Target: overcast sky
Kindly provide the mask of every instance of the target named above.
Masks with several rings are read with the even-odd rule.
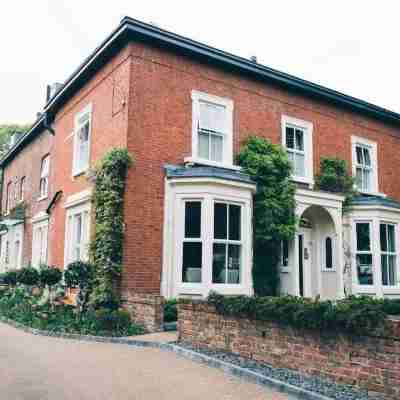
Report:
[[[376,1],[308,0],[245,1],[205,0],[198,1],[160,0],[96,0],[15,0],[4,2],[0,7],[0,123],[17,122],[33,122],[36,114],[44,105],[46,84],[58,81],[63,82],[82,61],[118,24],[125,15],[147,22],[153,22],[161,27],[244,57],[256,55],[259,62],[266,65],[393,110],[400,112],[399,76],[400,72],[399,31],[400,2],[385,0]]]

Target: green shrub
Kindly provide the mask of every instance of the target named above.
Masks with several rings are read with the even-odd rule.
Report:
[[[166,302],[164,306],[164,322],[173,322],[177,321],[177,300],[175,299],[171,299],[167,301]]]
[[[356,334],[365,334],[383,328],[387,315],[384,308],[389,309],[387,300],[385,308],[382,301],[368,297],[351,297],[337,302],[314,300],[298,297],[289,296],[273,297],[258,297],[236,296],[226,297],[213,292],[208,297],[208,303],[214,306],[217,312],[223,315],[234,317],[245,318],[267,321],[271,321],[301,329],[306,329],[335,332],[342,332]]]
[[[17,279],[18,283],[19,283],[30,286],[34,286],[38,284],[39,282],[39,273],[37,269],[30,267],[26,267],[17,271]]]
[[[95,312],[96,319],[98,331],[113,332],[111,331],[117,332],[126,331],[129,326],[130,326],[131,322],[131,318],[129,313],[125,310],[117,310],[111,311],[108,309],[100,309]]]
[[[10,270],[6,272],[5,272],[3,276],[3,280],[4,284],[11,286],[15,286],[17,283],[17,270]]]
[[[56,267],[45,266],[41,266],[39,277],[39,280],[42,286],[46,286],[51,287],[57,284],[61,281],[62,277],[62,272]]]
[[[383,308],[384,312],[388,314],[389,315],[400,315],[400,299],[384,299],[382,303]]]

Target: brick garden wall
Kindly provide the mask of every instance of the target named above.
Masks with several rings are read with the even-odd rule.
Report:
[[[212,306],[200,301],[196,301],[179,305],[179,320],[178,325],[179,341],[201,347],[226,351],[280,368],[289,368],[310,375],[317,375],[339,383],[355,385],[373,392],[384,394],[390,399],[400,399],[400,321],[389,321],[385,334],[380,337],[354,337],[297,330],[268,322],[229,318],[217,314]]]

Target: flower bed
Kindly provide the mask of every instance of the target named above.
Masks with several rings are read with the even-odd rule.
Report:
[[[42,304],[42,294],[39,290],[36,294],[32,294],[25,288],[20,286],[10,289],[6,288],[1,291],[0,298],[0,316],[12,320],[29,327],[41,330],[57,333],[74,333],[86,335],[105,336],[113,336],[117,337],[137,335],[144,332],[143,328],[132,323],[129,313],[123,310],[107,310],[103,309],[95,310],[88,310],[82,313],[78,313],[76,307],[59,302]]]

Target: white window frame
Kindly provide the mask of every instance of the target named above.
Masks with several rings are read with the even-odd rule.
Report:
[[[379,220],[379,243],[380,265],[380,271],[381,283],[383,288],[399,288],[400,284],[399,256],[398,239],[398,224],[389,221],[383,220]],[[397,282],[395,285],[383,285],[382,257],[383,256],[395,256],[395,267]],[[387,251],[382,251],[381,247],[380,238],[380,226],[383,224],[389,226],[389,225],[394,227],[394,238],[395,252]]]
[[[366,292],[370,289],[375,288],[379,286],[380,279],[377,280],[378,275],[377,266],[376,254],[374,254],[376,246],[375,245],[375,236],[374,221],[371,219],[359,219],[353,221],[353,235],[352,239],[354,252],[354,270],[355,284],[360,291]],[[359,281],[357,265],[357,254],[371,254],[372,268],[372,272],[373,284],[360,284]],[[357,224],[369,224],[370,251],[364,250],[359,251],[357,247]]]
[[[1,240],[1,247],[2,245],[0,263],[5,271],[12,269],[20,269],[22,266],[23,253],[24,239],[24,224],[17,224],[17,225],[8,226],[8,230],[0,233],[2,237]],[[16,248],[16,243],[20,242],[19,243],[19,249]]]
[[[49,186],[50,166],[51,159],[50,158],[50,154],[46,154],[41,160],[40,172],[39,189],[39,196],[38,201],[40,201],[44,199],[47,199],[49,191]],[[47,162],[47,170],[44,170],[45,162],[46,160]],[[43,192],[42,187],[43,181],[45,190]]]
[[[192,102],[192,157],[186,157],[184,161],[213,166],[220,166],[233,169],[239,169],[241,168],[233,165],[233,114],[234,104],[232,100],[225,98],[219,97],[198,91],[193,90],[191,94]],[[227,115],[226,118],[226,132],[223,133],[223,152],[222,161],[218,162],[202,158],[199,155],[199,144],[198,135],[199,133],[198,128],[200,116],[200,102],[205,102],[225,107]]]
[[[90,201],[71,206],[67,208],[65,226],[65,235],[64,258],[64,266],[67,267],[71,262],[78,261],[74,256],[74,251],[77,247],[75,241],[75,231],[74,227],[75,219],[78,215],[82,215],[81,236],[80,252],[82,255],[78,260],[84,261],[88,261],[89,253],[91,218],[91,205]]]
[[[90,102],[82,111],[75,115],[74,122],[73,147],[72,173],[72,176],[75,177],[87,171],[90,165],[91,144],[92,128],[92,105]],[[88,154],[87,159],[85,165],[80,165],[80,144],[78,136],[81,128],[87,122],[89,123],[88,138]],[[85,117],[87,118],[82,124],[80,120]]]
[[[22,202],[25,200],[26,182],[26,176],[22,176],[19,183],[19,201]]]
[[[48,260],[48,248],[49,228],[49,224],[48,217],[44,217],[33,222],[32,239],[32,266],[35,268],[39,268],[43,264],[47,264]],[[37,241],[40,237],[40,243]]]
[[[379,193],[378,180],[378,170],[377,147],[377,143],[373,141],[357,136],[352,136],[351,139],[352,163],[352,167],[353,177],[356,177],[356,172],[358,165],[357,160],[356,147],[357,145],[368,148],[370,150],[371,166],[371,178],[370,182],[371,186],[371,190],[362,190],[356,186],[357,190],[361,193],[367,194],[382,195]]]
[[[243,226],[244,220],[243,216],[244,212],[244,204],[239,202],[235,202],[227,200],[213,199],[211,214],[212,212],[212,218],[210,223],[212,224],[212,235],[210,239],[211,243],[212,260],[211,261],[211,271],[213,275],[213,265],[214,249],[213,251],[214,244],[222,244],[226,246],[225,251],[225,263],[226,279],[228,276],[228,259],[229,245],[233,245],[240,246],[240,254],[239,283],[216,283],[211,280],[211,284],[217,288],[221,286],[232,285],[240,285],[243,275],[243,232],[244,234]],[[227,237],[224,239],[219,239],[215,238],[215,228],[214,223],[215,205],[217,204],[225,204],[227,207],[226,211],[227,215],[227,225],[226,223]],[[233,240],[229,238],[229,224],[230,220],[229,213],[229,205],[235,205],[240,207],[240,240]]]
[[[304,132],[304,138],[303,136],[304,146],[305,166],[304,168],[305,172],[305,176],[296,176],[293,172],[292,178],[295,182],[304,183],[310,186],[314,185],[313,158],[313,123],[286,115],[282,115],[281,120],[281,141],[282,145],[286,150],[286,127],[288,126],[300,129]]]
[[[9,214],[12,208],[12,189],[13,185],[11,180],[7,183],[6,190],[6,209],[5,211],[6,215]]]

